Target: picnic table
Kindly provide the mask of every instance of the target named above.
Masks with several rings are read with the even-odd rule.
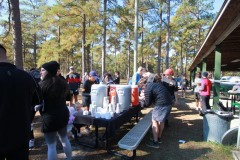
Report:
[[[231,112],[232,110],[235,115],[235,109],[236,101],[240,95],[240,92],[237,92],[230,90],[229,89],[228,94],[231,98]]]
[[[115,113],[114,115],[111,119],[99,118],[92,117],[91,115],[83,115],[82,113],[78,113],[77,112],[76,117],[73,123],[76,124],[93,125],[95,128],[95,141],[94,145],[92,145],[84,143],[79,142],[80,145],[84,145],[85,146],[94,148],[98,147],[99,135],[98,131],[100,126],[105,128],[105,132],[101,138],[106,140],[106,146],[104,147],[108,148],[108,141],[110,137],[114,136],[116,131],[124,124],[130,121],[132,117],[136,117],[136,121],[138,121],[138,114],[140,110],[140,106],[138,105],[139,106],[134,106],[118,114]]]

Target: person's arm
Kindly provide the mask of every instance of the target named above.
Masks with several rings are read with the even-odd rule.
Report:
[[[76,74],[76,79],[78,90],[79,90],[81,83],[81,79],[79,74],[77,72]]]
[[[202,79],[201,84],[199,87],[199,91],[203,91],[205,87],[204,81]]]
[[[176,80],[175,81],[174,90],[175,104],[173,105],[178,106],[178,84]]]
[[[34,88],[32,99],[32,105],[37,105],[42,104],[43,98],[41,88],[35,79],[31,76]]]
[[[84,82],[82,89],[82,96],[91,96],[91,94],[87,92],[89,83],[88,79],[87,81]]]
[[[174,93],[175,99],[175,103],[178,104],[178,92],[175,91]]]
[[[132,85],[137,85],[137,74],[135,73],[132,77]]]
[[[148,107],[149,106],[152,104],[152,96],[150,87],[147,85],[146,86],[146,87],[144,91],[145,100],[145,104],[144,105]]]

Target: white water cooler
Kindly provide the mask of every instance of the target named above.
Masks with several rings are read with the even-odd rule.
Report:
[[[131,86],[129,85],[116,85],[116,97],[117,103],[121,104],[121,111],[129,109],[131,104]]]
[[[107,85],[103,84],[93,84],[91,88],[91,105],[94,101],[96,105],[96,107],[103,107],[103,103],[104,97],[107,97]]]

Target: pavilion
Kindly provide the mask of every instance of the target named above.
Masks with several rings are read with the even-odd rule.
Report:
[[[213,100],[215,108],[218,101],[219,101],[220,83],[218,80],[220,80],[221,71],[240,71],[240,0],[225,0],[216,19],[208,33],[203,43],[188,70],[191,72],[191,79],[194,79],[196,71],[212,71],[214,76]]]

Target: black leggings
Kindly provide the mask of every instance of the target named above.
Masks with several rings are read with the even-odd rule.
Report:
[[[208,110],[206,109],[211,109],[209,102],[210,98],[210,96],[201,96],[202,108],[203,111]]]

